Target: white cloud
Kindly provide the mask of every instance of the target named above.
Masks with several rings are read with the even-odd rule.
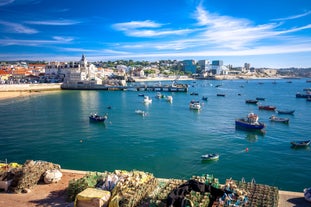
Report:
[[[0,6],[5,6],[5,5],[13,3],[15,0],[0,0]]]
[[[16,39],[0,39],[0,45],[6,45],[4,46],[13,45],[32,46],[41,46],[46,45],[61,44],[65,44],[70,42],[72,40],[66,39],[57,39],[57,38],[53,40],[34,40]]]
[[[125,32],[126,35],[134,37],[154,37],[172,35],[179,35],[186,34],[192,32],[193,32],[193,30],[185,29],[176,30],[168,29],[162,29],[160,28],[164,25],[148,20],[144,21],[134,21],[122,23],[117,23],[111,26],[114,28],[114,29]],[[146,29],[149,28],[153,28],[154,30],[150,29]]]
[[[273,21],[281,21],[288,20],[297,19],[311,14],[311,11],[307,11],[307,12],[300,14],[287,17],[275,19],[271,20]]]
[[[60,42],[70,42],[74,39],[71,37],[65,37],[57,36],[53,36],[53,39]]]
[[[121,23],[117,23],[111,26],[117,30],[124,31],[126,31],[131,29],[148,28],[157,28],[162,26],[161,24],[157,23],[154,22],[149,20],[144,20],[146,21],[134,21]]]
[[[24,23],[38,25],[42,25],[59,26],[63,26],[79,24],[80,22],[72,20],[47,20],[43,21],[27,21]]]
[[[33,34],[38,33],[38,31],[34,29],[27,27],[21,24],[15,23],[4,21],[0,21],[0,24],[4,25],[6,27],[6,31],[10,33],[16,33],[29,34]]]

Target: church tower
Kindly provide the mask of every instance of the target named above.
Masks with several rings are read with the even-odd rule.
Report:
[[[86,68],[87,66],[87,61],[84,54],[83,53],[80,61],[80,64],[82,68]]]

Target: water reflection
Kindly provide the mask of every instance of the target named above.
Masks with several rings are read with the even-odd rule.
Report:
[[[247,132],[245,138],[248,142],[256,142],[258,139],[258,137],[264,137],[264,134],[266,134],[260,131],[254,131],[252,132]]]

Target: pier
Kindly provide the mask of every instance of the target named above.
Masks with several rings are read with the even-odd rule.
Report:
[[[88,84],[67,84],[63,83],[61,86],[61,89],[68,90],[97,90],[118,91],[152,91],[181,92],[187,92],[188,90],[188,85],[186,84],[165,85],[145,85],[125,86],[117,86]]]

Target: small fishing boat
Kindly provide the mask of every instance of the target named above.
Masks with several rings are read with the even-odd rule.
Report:
[[[201,105],[199,101],[192,100],[189,104],[189,108],[195,110],[200,110],[201,109]]]
[[[276,110],[277,113],[282,114],[292,114],[296,111],[294,110]]]
[[[235,120],[236,129],[237,128],[242,128],[248,130],[263,130],[261,129],[265,128],[265,124],[261,122],[258,121],[259,118],[258,115],[257,115],[253,113],[249,113],[247,117],[245,118],[240,118]]]
[[[306,147],[310,145],[311,140],[306,140],[304,141],[292,141],[291,143],[292,147]]]
[[[257,104],[258,102],[258,100],[255,100],[249,99],[245,101],[245,103],[250,104]]]
[[[143,116],[146,116],[147,114],[145,111],[141,110],[135,110],[135,113]]]
[[[199,95],[198,92],[191,92],[190,95]]]
[[[256,97],[256,100],[260,101],[258,100],[260,100],[264,101],[266,99],[262,97]]]
[[[163,96],[160,92],[157,92],[155,97],[159,99],[164,98],[164,94]]]
[[[273,115],[270,117],[269,116],[270,121],[279,122],[288,124],[289,122],[289,118],[285,118],[277,117]]]
[[[264,110],[273,111],[277,108],[275,106],[267,105],[261,105],[263,106],[258,106],[259,110]]]
[[[172,103],[173,101],[173,97],[171,96],[167,96],[166,99],[168,102]]]
[[[208,99],[208,97],[207,96],[203,96],[202,99],[202,100],[207,101]]]
[[[152,99],[148,96],[144,96],[144,103],[147,104],[152,103]]]
[[[218,92],[217,96],[225,97],[225,94],[219,94]]]
[[[89,117],[90,121],[103,122],[108,118],[107,114],[103,115],[104,116],[98,115],[95,113],[91,113]]]
[[[213,153],[209,154],[207,154],[201,155],[201,159],[205,161],[211,160],[215,160],[219,159],[219,154]]]

